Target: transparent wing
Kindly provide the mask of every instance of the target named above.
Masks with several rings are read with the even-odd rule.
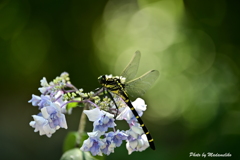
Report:
[[[152,86],[159,76],[159,71],[155,70],[150,70],[152,71],[149,71],[143,75],[126,83],[126,84],[125,88],[131,100],[134,100],[139,97],[143,96],[148,89]]]
[[[136,51],[133,57],[127,66],[123,71],[121,74],[121,76],[125,77],[126,79],[126,81],[130,81],[131,80],[135,77],[137,72],[140,60],[141,55],[140,51]]]

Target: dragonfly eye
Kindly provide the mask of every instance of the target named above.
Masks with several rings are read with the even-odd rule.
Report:
[[[100,84],[104,84],[106,80],[106,79],[105,75],[102,75],[98,77],[98,80]]]

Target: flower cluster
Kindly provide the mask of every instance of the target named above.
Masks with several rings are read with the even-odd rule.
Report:
[[[126,147],[129,154],[135,151],[142,151],[149,147],[149,144],[146,136],[137,120],[130,109],[122,99],[122,98],[114,94],[113,93],[110,99],[104,92],[104,88],[97,89],[93,92],[87,93],[83,93],[83,89],[78,89],[70,83],[69,74],[65,72],[58,77],[57,77],[52,81],[48,83],[45,77],[40,81],[42,86],[38,89],[42,94],[39,96],[33,94],[32,99],[28,102],[35,106],[37,106],[40,111],[37,115],[33,115],[33,121],[30,122],[30,126],[33,127],[35,132],[39,132],[40,135],[44,135],[51,137],[59,128],[63,128],[67,129],[67,124],[65,116],[66,113],[70,113],[72,108],[69,108],[69,104],[74,102],[78,106],[85,106],[84,113],[93,124],[93,131],[88,133],[89,138],[84,141],[82,146],[80,149],[83,151],[88,151],[92,153],[93,156],[113,153],[115,148],[121,146],[122,142],[126,140]],[[140,117],[141,116],[146,109],[146,105],[143,99],[137,98],[132,104]],[[128,130],[120,130],[115,127],[117,127],[116,120],[125,120],[129,126]]]
[[[102,110],[98,108],[93,109],[84,111],[87,116],[89,120],[93,122],[93,132],[88,133],[89,137],[88,139],[84,141],[83,145],[81,148],[82,151],[90,151],[94,155],[102,155],[102,153],[108,155],[114,152],[114,148],[119,147],[125,139],[127,143],[126,145],[129,155],[134,151],[142,151],[149,147],[149,144],[147,138],[137,120],[130,109],[122,101],[118,101],[118,103],[122,103],[123,107],[119,108],[119,112],[116,120],[126,120],[130,127],[130,129],[126,131],[120,131],[115,129],[116,125],[115,122],[114,115]],[[139,98],[132,103],[139,115],[142,115],[146,108],[145,102]],[[113,128],[114,131],[107,132],[109,128]]]
[[[67,92],[65,89],[66,87],[73,88],[75,88],[70,84],[69,80],[68,73],[64,72],[58,77],[52,81],[53,82],[48,83],[45,77],[40,81],[42,87],[39,88],[39,90],[42,94],[39,96],[32,94],[32,98],[29,102],[30,104],[31,102],[33,106],[38,106],[39,111],[41,112],[36,115],[32,116],[34,120],[30,122],[30,127],[31,125],[34,129],[35,128],[34,132],[39,132],[40,135],[45,135],[49,137],[57,130],[60,128],[64,128],[67,129],[67,125],[66,120],[64,113],[66,113],[66,101],[64,97]]]

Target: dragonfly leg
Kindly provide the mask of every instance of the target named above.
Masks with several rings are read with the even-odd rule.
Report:
[[[117,110],[116,109],[115,119],[118,114],[118,107],[111,93],[106,89],[107,92],[110,98],[113,102]]]

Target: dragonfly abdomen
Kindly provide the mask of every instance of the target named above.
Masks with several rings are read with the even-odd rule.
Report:
[[[154,150],[155,150],[155,146],[153,141],[154,141],[149,131],[145,125],[135,109],[130,101],[129,101],[127,102],[126,102],[129,107],[137,120],[138,120],[139,123],[147,137],[150,147]]]

